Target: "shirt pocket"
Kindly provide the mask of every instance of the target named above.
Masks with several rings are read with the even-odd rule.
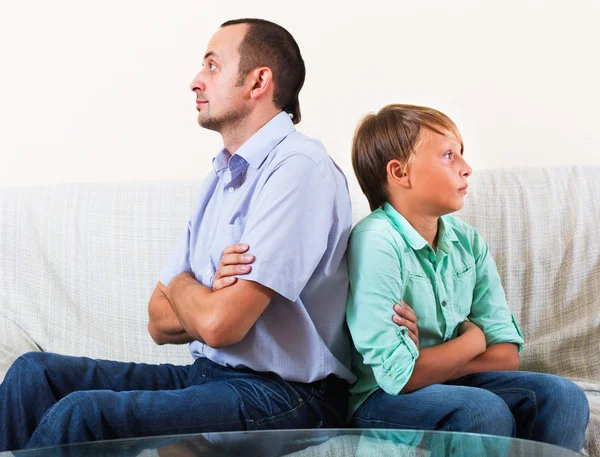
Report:
[[[416,273],[409,273],[405,283],[402,295],[402,300],[413,309],[418,319],[435,317],[437,314],[435,297],[430,279],[423,275]]]
[[[244,227],[239,224],[228,224],[219,228],[217,233],[210,249],[210,260],[214,271],[216,272],[220,263],[225,248],[229,246],[240,242]]]
[[[475,265],[467,265],[454,272],[453,277],[454,306],[456,311],[462,318],[466,318],[470,313],[473,297],[475,282]]]

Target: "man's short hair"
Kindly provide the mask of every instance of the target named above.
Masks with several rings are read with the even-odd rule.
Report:
[[[454,122],[444,114],[434,109],[420,106],[400,104],[390,104],[381,109],[378,113],[370,113],[362,119],[355,132],[352,145],[352,165],[362,190],[367,198],[372,211],[383,206],[389,198],[387,191],[387,164],[392,160],[398,160],[404,164],[405,169],[413,158],[419,145],[423,138],[423,129],[428,129],[446,136],[451,135],[457,138],[461,143],[461,154],[463,150],[463,143],[462,138]]]
[[[273,102],[276,107],[293,115],[292,120],[295,125],[301,120],[301,115],[298,97],[305,80],[305,65],[297,43],[291,34],[284,28],[272,22],[262,19],[244,18],[224,22],[221,27],[238,24],[247,24],[249,27],[238,49],[240,56],[238,72],[240,84],[250,71],[257,67],[264,66],[272,70],[274,86]]]

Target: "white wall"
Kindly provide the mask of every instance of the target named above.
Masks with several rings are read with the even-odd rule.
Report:
[[[600,28],[600,4],[597,0],[565,1],[517,1],[489,2],[454,0],[376,2],[281,1],[107,0],[99,2],[68,0],[11,2],[0,0],[0,186],[93,181],[195,179],[203,177],[221,143],[220,136],[197,127],[194,97],[188,84],[199,69],[206,44],[221,22],[238,17],[263,17],[284,25],[297,38],[307,65],[307,81],[300,97],[304,120],[297,128],[321,140],[353,181],[348,152],[353,131],[362,115],[394,101],[434,106],[452,117],[465,137],[467,157],[474,169],[511,166],[557,166],[574,163],[600,164]]]

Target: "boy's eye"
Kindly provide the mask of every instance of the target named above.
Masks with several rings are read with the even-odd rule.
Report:
[[[453,156],[453,152],[451,151],[449,151],[444,154],[444,157],[449,158],[451,159]]]

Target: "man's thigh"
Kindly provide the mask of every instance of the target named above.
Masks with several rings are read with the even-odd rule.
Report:
[[[56,398],[59,399],[73,392],[81,390],[110,390],[115,391],[173,389],[184,388],[187,380],[189,368],[167,364],[161,365],[154,365],[139,363],[128,363],[106,360],[101,360],[84,357],[75,357],[43,352],[33,352],[21,356],[15,363],[13,367],[17,375],[27,380],[26,384],[38,384],[42,381],[48,386]]]

